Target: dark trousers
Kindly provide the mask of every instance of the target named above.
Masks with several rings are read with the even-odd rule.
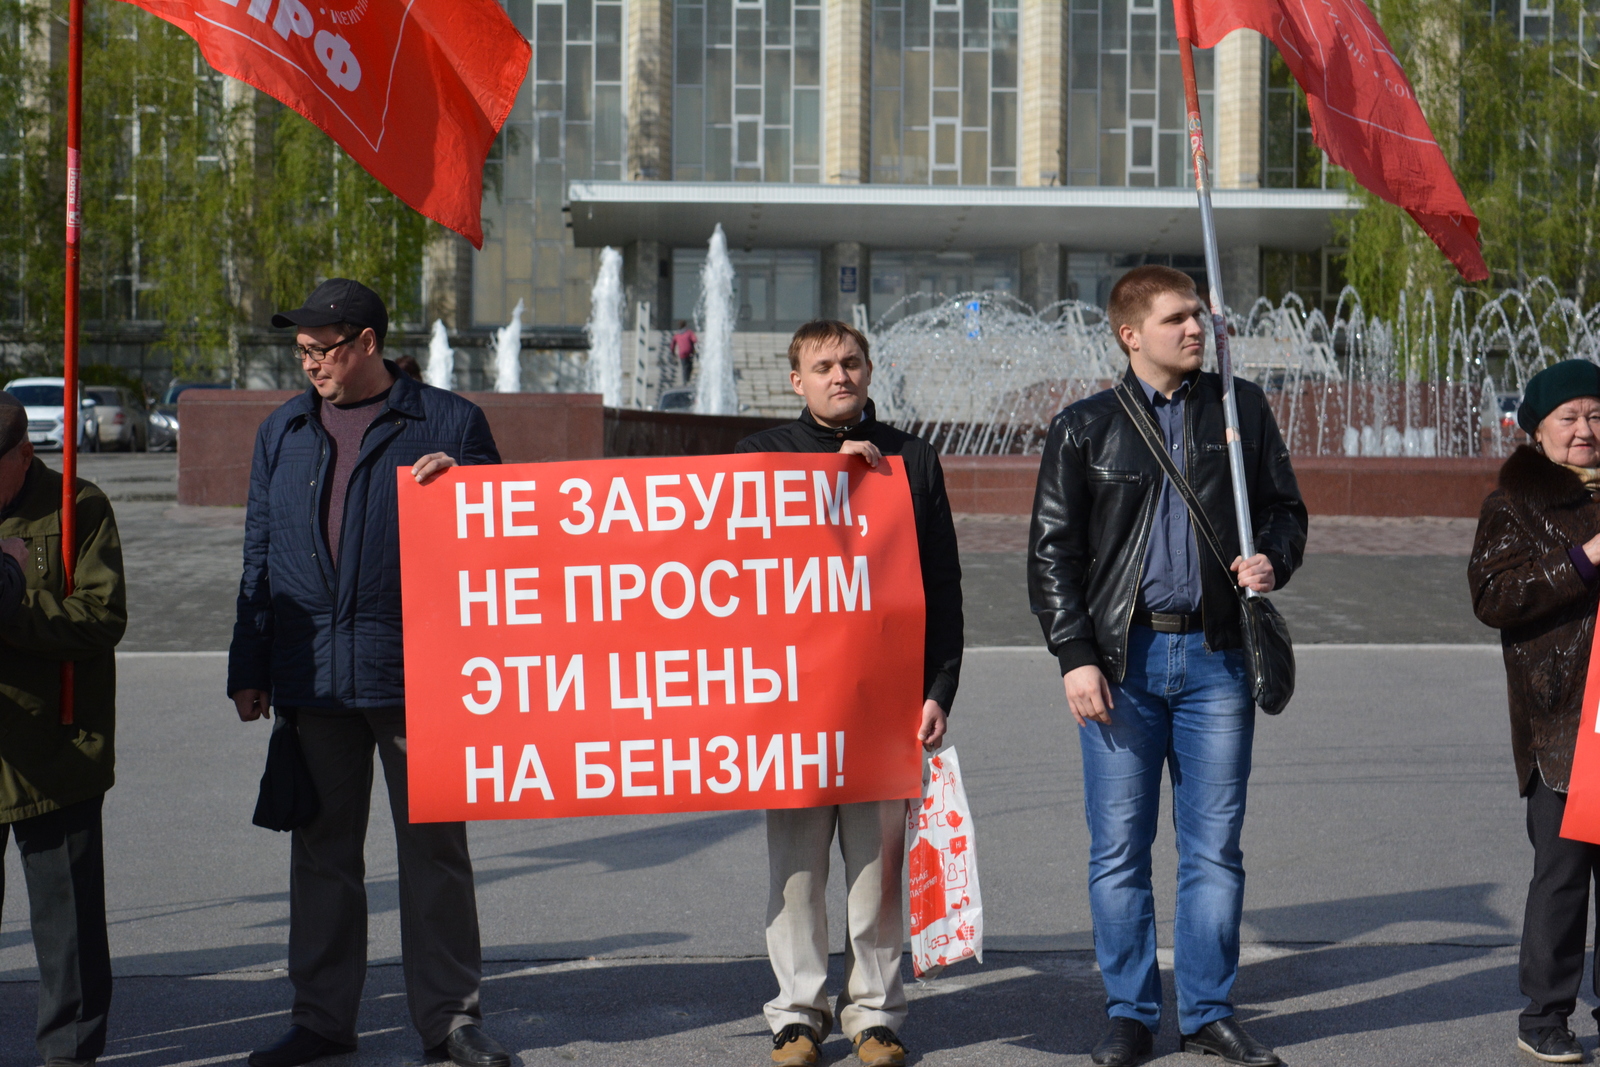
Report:
[[[112,981],[106,922],[101,816],[103,796],[0,827],[0,861],[10,836],[16,838],[30,903],[31,929],[41,977],[37,1029],[37,1049],[46,1063],[90,1061],[104,1053]],[[4,892],[4,865],[0,862],[0,899]]]
[[[1521,992],[1530,999],[1518,1022],[1523,1029],[1566,1024],[1575,1007],[1585,964],[1590,885],[1600,867],[1600,846],[1559,837],[1567,796],[1550,789],[1536,775],[1534,789],[1527,799],[1527,831],[1534,848],[1534,873],[1529,885],[1519,965]],[[1595,992],[1600,995],[1600,974],[1595,975]]]
[[[367,906],[364,853],[376,752],[382,763],[396,835],[402,962],[410,1015],[426,1049],[435,1047],[459,1026],[479,1023],[480,937],[472,870],[464,823],[409,823],[404,709],[391,708],[339,714],[299,708],[294,713],[307,765],[319,796],[320,811],[311,824],[292,833],[289,974],[296,996],[291,1021],[331,1040],[349,1044],[356,1043],[356,1020],[367,966]]]

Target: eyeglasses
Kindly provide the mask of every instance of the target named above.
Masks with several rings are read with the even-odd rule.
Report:
[[[292,348],[293,355],[302,362],[309,360],[314,364],[322,364],[332,352],[358,339],[364,331],[364,329],[356,334],[345,338],[329,346],[317,346],[297,345]]]

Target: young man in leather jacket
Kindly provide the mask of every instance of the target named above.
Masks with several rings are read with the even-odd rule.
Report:
[[[1308,521],[1287,452],[1261,388],[1244,380],[1235,384],[1256,553],[1243,560],[1234,516],[1219,375],[1201,372],[1209,315],[1187,274],[1150,265],[1128,272],[1112,290],[1107,317],[1131,364],[1119,387],[1158,424],[1168,453],[1193,489],[1232,562],[1228,569],[1194,536],[1186,506],[1112,389],[1073,404],[1054,418],[1044,447],[1029,534],[1029,600],[1061,669],[1066,697],[1079,730],[1090,844],[1089,895],[1110,1026],[1091,1058],[1100,1067],[1129,1067],[1150,1054],[1162,1011],[1150,869],[1164,763],[1170,767],[1179,862],[1173,963],[1182,1050],[1217,1054],[1227,1063],[1268,1067],[1281,1061],[1236,1022],[1230,994],[1237,973],[1244,873],[1240,844],[1255,714],[1246,676],[1235,584],[1264,593],[1283,586],[1301,561]]]
[[[767,942],[779,992],[763,1009],[775,1036],[772,1062],[780,1067],[809,1067],[819,1062],[819,1047],[835,1022],[826,991],[828,928],[825,895],[832,842],[837,833],[846,869],[847,902],[845,986],[838,999],[837,1019],[863,1067],[898,1067],[907,1055],[897,1033],[906,1016],[907,1002],[900,971],[904,936],[902,870],[904,866],[907,801],[887,801],[768,811],[769,891]],[[801,326],[789,348],[792,387],[807,403],[798,420],[745,438],[735,447],[738,452],[843,453],[876,467],[885,454],[903,459],[913,505],[926,608],[924,692],[917,737],[927,751],[939,748],[959,678],[963,646],[961,577],[952,517],[937,453],[925,441],[877,421],[868,393],[872,372],[867,338],[846,323],[822,320]]]

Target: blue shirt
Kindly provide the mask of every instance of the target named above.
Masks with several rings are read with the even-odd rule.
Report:
[[[1173,614],[1190,614],[1198,611],[1201,603],[1201,588],[1197,549],[1187,508],[1181,495],[1169,479],[1163,476],[1147,551],[1139,601],[1142,610]],[[1187,478],[1185,442],[1185,410],[1191,382],[1184,381],[1169,399],[1141,379],[1140,384],[1153,409],[1169,454],[1178,469]]]

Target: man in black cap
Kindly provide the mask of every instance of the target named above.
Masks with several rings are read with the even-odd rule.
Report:
[[[303,307],[273,316],[273,326],[297,329],[295,349],[312,387],[268,416],[258,433],[251,475],[243,570],[227,687],[242,722],[269,717],[269,706],[278,707],[281,728],[295,728],[320,802],[316,816],[292,835],[289,973],[296,994],[290,1027],[278,1042],[249,1056],[251,1067],[290,1067],[354,1049],[367,954],[363,850],[376,749],[386,780],[397,840],[402,957],[411,1018],[429,1055],[468,1067],[509,1067],[509,1054],[480,1029],[481,950],[471,863],[464,823],[410,823],[408,812],[396,467],[407,466],[422,485],[452,466],[500,462],[483,411],[462,397],[413,380],[381,355],[389,317],[380,297],[358,282],[334,278],[317,287]]]

